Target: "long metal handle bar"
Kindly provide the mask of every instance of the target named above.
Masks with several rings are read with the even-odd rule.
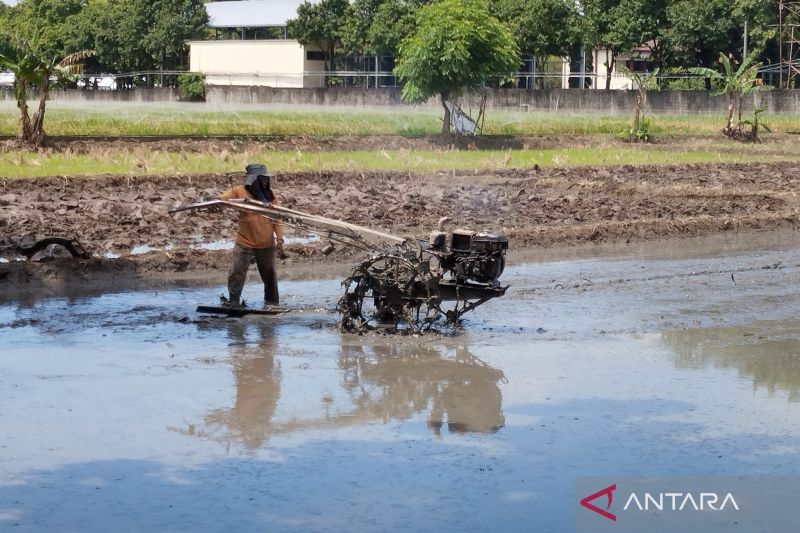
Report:
[[[389,242],[401,245],[407,242],[405,238],[358,225],[307,213],[279,206],[246,199],[226,200],[217,199],[208,201],[190,204],[178,207],[169,211],[170,214],[188,210],[207,209],[218,207],[230,208],[258,214],[293,227],[303,229],[327,238],[353,246],[361,248],[377,249],[375,242]]]

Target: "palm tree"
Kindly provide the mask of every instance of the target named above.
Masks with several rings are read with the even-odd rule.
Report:
[[[730,58],[721,52],[719,60],[723,67],[722,73],[712,69],[699,67],[689,69],[691,73],[703,76],[720,83],[720,88],[712,94],[716,96],[726,94],[728,98],[728,109],[726,126],[722,129],[724,134],[731,137],[735,137],[741,134],[742,121],[741,117],[742,113],[742,96],[753,92],[761,88],[761,80],[757,78],[760,64],[754,64],[755,54],[747,58],[734,71]],[[738,117],[736,127],[734,127],[734,116],[738,112]]]
[[[22,142],[39,148],[45,141],[44,123],[46,104],[50,89],[54,81],[58,82],[76,72],[81,61],[90,56],[93,52],[85,50],[66,55],[60,58],[56,57],[50,58],[37,51],[38,36],[33,38],[30,43],[16,51],[15,58],[0,55],[0,67],[8,68],[15,76],[14,93],[20,113]],[[35,88],[39,90],[39,102],[37,110],[31,117],[27,101],[28,93]]]

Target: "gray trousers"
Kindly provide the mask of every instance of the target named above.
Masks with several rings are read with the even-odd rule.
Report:
[[[264,303],[277,305],[279,301],[279,296],[276,271],[274,265],[274,248],[253,249],[236,244],[233,250],[233,261],[228,279],[229,301],[235,304],[241,303],[241,295],[250,265],[255,262],[264,285]]]

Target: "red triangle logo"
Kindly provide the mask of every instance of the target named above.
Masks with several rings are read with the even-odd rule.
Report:
[[[609,520],[616,521],[617,517],[609,511],[613,501],[613,492],[617,487],[615,483],[601,490],[582,499],[579,503],[584,507],[609,519]],[[591,503],[593,501],[605,495],[607,498],[607,504],[604,509],[601,508]]]

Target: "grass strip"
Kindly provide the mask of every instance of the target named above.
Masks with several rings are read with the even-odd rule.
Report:
[[[757,162],[785,161],[797,159],[789,154],[771,153],[754,150],[726,154],[709,147],[694,149],[666,150],[637,144],[605,147],[580,147],[526,150],[477,150],[471,151],[437,150],[348,151],[330,152],[273,151],[256,148],[239,152],[199,153],[184,151],[149,150],[145,147],[99,149],[89,153],[47,152],[36,153],[16,150],[0,154],[0,176],[8,178],[46,176],[88,176],[106,174],[138,175],[185,174],[238,171],[251,161],[263,161],[275,171],[340,170],[392,170],[421,172],[432,171],[515,168],[560,166],[564,167],[588,165],[657,164]]]
[[[50,135],[107,135],[111,136],[160,135],[212,135],[216,134],[337,136],[346,135],[427,135],[439,133],[441,126],[441,115],[438,111],[407,108],[384,110],[345,108],[271,109],[240,108],[210,110],[203,105],[187,104],[121,104],[71,105],[55,102],[48,107],[46,130]],[[518,112],[489,110],[483,131],[486,135],[567,135],[618,134],[629,121],[628,115],[577,114],[562,112]],[[712,135],[720,133],[725,118],[721,113],[717,115],[651,115],[653,135],[675,134],[680,135]],[[16,135],[19,126],[17,110],[8,101],[0,102],[0,135]],[[786,115],[767,115],[763,120],[776,132],[800,132],[800,116]]]

